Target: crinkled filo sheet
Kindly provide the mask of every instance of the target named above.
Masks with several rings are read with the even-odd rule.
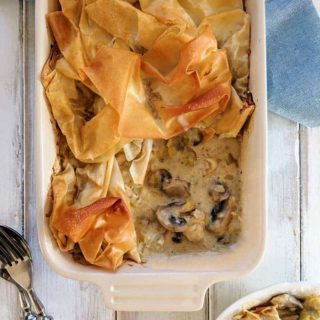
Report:
[[[303,297],[296,297],[290,294],[284,293],[274,297],[269,301],[265,303],[258,306],[254,307],[249,310],[244,309],[242,312],[236,315],[231,319],[236,320],[320,320],[320,296],[316,295]]]
[[[60,0],[60,9],[46,16],[53,40],[52,50],[42,73],[42,81],[49,104],[57,137],[57,159],[52,177],[52,207],[50,215],[50,228],[61,250],[71,252],[81,261],[115,271],[127,258],[140,263],[140,255],[159,251],[182,252],[197,248],[213,250],[217,242],[225,244],[233,242],[240,229],[239,182],[239,132],[254,109],[248,94],[250,17],[244,10],[242,0],[172,0],[168,1],[154,0],[127,1],[121,0]],[[144,209],[143,201],[148,201],[148,193],[153,195],[152,202]],[[145,245],[150,237],[156,239],[157,245]],[[139,205],[136,197],[143,200]],[[177,244],[177,250],[173,249],[173,244]]]

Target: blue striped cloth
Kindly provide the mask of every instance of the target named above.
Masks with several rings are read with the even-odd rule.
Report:
[[[270,110],[289,119],[296,121],[306,126],[311,127],[320,126],[320,19],[312,0],[266,0],[267,26],[267,54],[268,76],[268,105]]]

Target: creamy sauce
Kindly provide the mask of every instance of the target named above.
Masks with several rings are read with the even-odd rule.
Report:
[[[140,254],[145,257],[160,253],[164,253],[169,255],[189,252],[197,252],[211,250],[216,250],[228,244],[235,242],[240,229],[239,215],[241,210],[240,205],[240,171],[239,167],[240,151],[240,139],[221,139],[214,137],[207,141],[203,140],[197,145],[188,145],[182,148],[176,142],[175,138],[168,141],[162,140],[155,140],[146,178],[143,186],[137,186],[129,182],[129,174],[125,174],[127,189],[133,211]],[[159,207],[163,207],[174,201],[179,197],[169,195],[157,188],[151,187],[149,183],[150,175],[160,169],[166,169],[171,175],[173,179],[179,179],[188,182],[190,195],[182,201],[192,204],[192,208],[198,209],[205,217],[204,224],[200,226],[204,229],[202,240],[194,242],[189,241],[186,236],[169,230],[159,223],[156,213]],[[230,194],[228,206],[232,207],[231,217],[225,225],[223,233],[210,231],[209,225],[212,220],[212,210],[215,204],[208,191],[214,180],[220,180],[227,188]],[[121,165],[124,171],[125,166]]]

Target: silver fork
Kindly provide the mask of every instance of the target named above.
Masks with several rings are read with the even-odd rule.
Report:
[[[0,252],[2,255],[2,268],[4,268],[15,284],[22,288],[29,301],[33,304],[34,310],[40,317],[39,319],[53,320],[52,316],[47,316],[43,305],[35,293],[32,287],[32,261],[30,249],[25,239],[19,234],[11,228],[0,226]]]
[[[23,289],[16,284],[12,279],[5,269],[0,268],[0,277],[8,281],[16,286],[19,292],[19,296],[21,311],[21,319],[24,320],[35,320],[37,319],[37,315],[31,310],[31,306],[30,302]],[[0,254],[0,262],[4,259],[1,253]]]

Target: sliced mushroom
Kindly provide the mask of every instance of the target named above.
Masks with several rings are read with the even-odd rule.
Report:
[[[230,208],[226,205],[225,208],[217,214],[215,215],[210,215],[212,216],[208,219],[207,228],[208,230],[212,232],[218,237],[222,237],[228,230],[228,226],[232,218],[231,212],[232,212]],[[214,206],[213,211],[215,208]],[[214,219],[211,218],[214,217]]]
[[[157,211],[156,212],[156,216],[160,224],[165,228],[170,231],[175,232],[183,232],[187,230],[187,217],[183,217],[182,218],[181,213],[186,212],[184,203],[181,206],[181,203],[174,202],[164,207],[159,207]]]
[[[189,189],[191,184],[186,181],[179,179],[173,179],[169,171],[165,169],[160,169],[149,173],[147,177],[147,184],[151,187],[162,191],[169,196],[172,197],[184,199],[188,198],[190,195]]]
[[[161,207],[157,210],[156,215],[159,222],[163,227],[170,231],[177,233],[182,233],[189,241],[193,242],[197,242],[202,240],[204,236],[205,222],[206,218],[205,214],[201,211],[194,208],[193,204],[189,202],[182,204],[178,202],[174,202],[165,207]]]
[[[157,210],[156,215],[159,222],[162,226],[168,230],[176,233],[175,237],[171,239],[175,242],[181,242],[180,235],[177,238],[177,234],[182,233],[188,240],[192,242],[196,242],[200,241],[204,238],[205,220],[205,214],[199,210],[194,208],[192,203],[188,202],[184,204],[178,204],[175,202],[165,207],[161,207]]]
[[[278,309],[282,309],[289,308],[289,309],[293,308],[297,308],[302,309],[303,307],[302,303],[296,298],[293,296],[289,294],[282,294],[273,298],[271,301],[272,304],[277,306]]]
[[[208,192],[210,196],[215,203],[221,202],[226,200],[230,197],[230,193],[226,185],[218,180],[216,179],[214,179],[209,186]]]
[[[225,203],[225,201],[221,201],[221,202],[216,203],[213,207],[210,214],[210,220],[213,222],[217,220],[219,214],[223,211]]]
[[[164,169],[158,169],[158,170],[150,172],[147,177],[147,183],[150,187],[155,188],[161,190],[163,189],[163,185],[168,183],[172,180],[172,176],[168,170]]]
[[[167,180],[163,182],[162,187],[162,189],[168,196],[173,197],[184,199],[188,198],[190,195],[190,190],[189,192],[190,187],[190,183],[186,181],[179,179],[170,179],[172,180]]]

